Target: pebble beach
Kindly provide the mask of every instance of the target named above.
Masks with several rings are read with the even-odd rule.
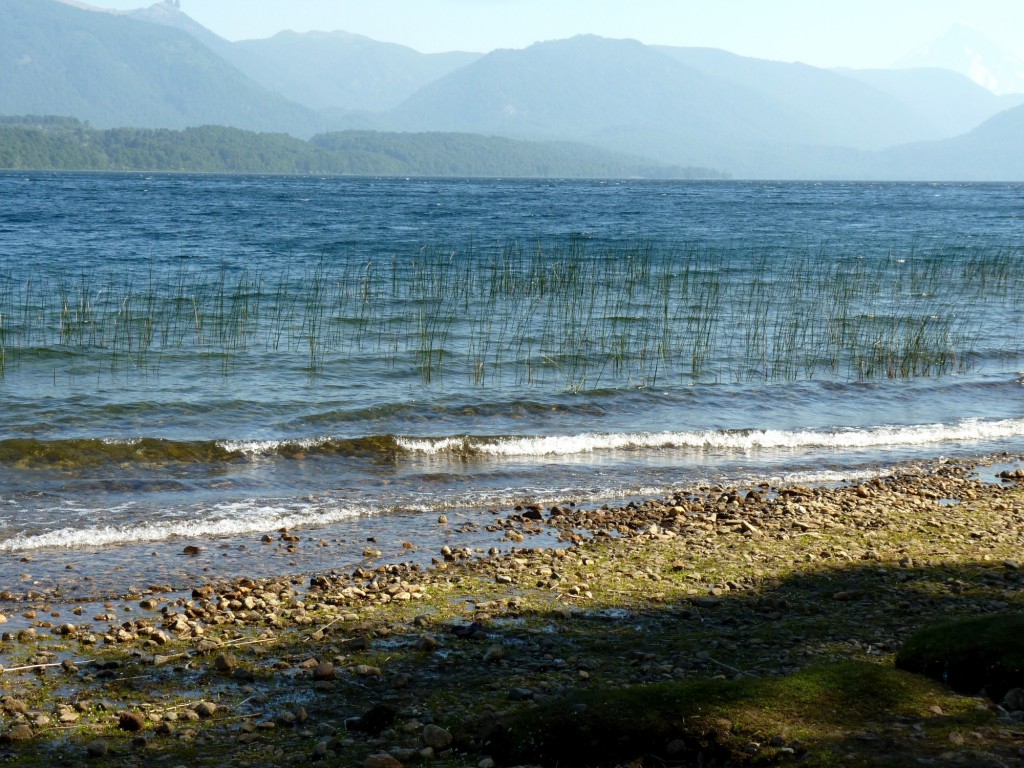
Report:
[[[524,505],[488,511],[475,520],[436,519],[440,536],[424,542],[362,542],[361,565],[341,570],[293,571],[262,579],[245,573],[182,584],[144,584],[98,602],[69,587],[90,574],[71,569],[68,581],[46,592],[9,584],[3,593],[0,756],[18,765],[78,765],[87,760],[119,765],[353,765],[370,767],[553,765],[549,756],[494,738],[504,725],[564,705],[586,721],[588,710],[573,697],[678,684],[739,685],[801,679],[808,669],[850,662],[893,674],[893,658],[909,634],[942,620],[1018,611],[1022,602],[1024,494],[1020,456],[1002,455],[888,467],[871,480],[817,486],[752,484],[748,487],[696,486],[665,497],[614,505]],[[645,748],[663,764],[828,764],[1022,765],[1024,727],[1012,701],[961,695],[931,681],[896,712],[880,700],[876,709],[853,708],[825,728],[797,712],[756,713],[756,706],[683,719]],[[303,550],[330,545],[296,530],[256,538],[249,546],[279,548],[300,564]],[[644,754],[617,754],[609,748],[601,765],[647,765]],[[580,762],[561,756],[559,764],[594,765],[590,745],[569,740]],[[175,557],[190,559],[218,546],[215,541],[189,545]]]

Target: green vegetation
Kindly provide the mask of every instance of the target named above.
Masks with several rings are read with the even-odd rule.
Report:
[[[739,252],[696,244],[664,252],[645,244],[610,245],[592,251],[583,238],[527,248],[517,241],[491,251],[425,248],[409,258],[323,261],[292,273],[249,269],[208,273],[183,266],[160,273],[119,266],[76,276],[17,272],[0,279],[0,372],[43,358],[70,365],[83,356],[147,370],[159,365],[162,353],[176,351],[217,358],[229,373],[233,361],[246,353],[288,356],[313,373],[357,359],[418,374],[425,385],[451,376],[480,385],[554,384],[575,391],[610,384],[647,386],[666,381],[779,381],[825,377],[852,380],[929,376],[970,370],[984,353],[986,363],[1015,364],[1022,354],[1020,327],[1024,278],[1015,267],[1021,253],[1015,248],[978,249],[943,247],[927,252],[908,251],[870,260],[831,251]]]
[[[992,615],[948,622],[922,630],[909,638],[896,659],[897,666],[908,671],[923,674],[946,683],[955,690],[971,695],[983,690],[998,702],[1010,688],[1024,687],[1024,614]]]
[[[853,723],[860,728],[878,727],[894,718],[920,718],[932,700],[944,695],[939,685],[875,663],[852,661],[811,667],[785,677],[672,681],[615,689],[597,686],[568,697],[519,711],[485,735],[493,757],[503,765],[530,763],[564,766],[611,766],[643,756],[642,765],[694,765],[741,760],[745,752],[756,765],[799,763],[812,766],[830,764],[822,749],[822,736],[838,742]],[[963,706],[964,712],[945,719],[945,728],[968,727],[989,719],[988,713],[978,714]]]
[[[204,126],[179,130],[128,128],[97,130],[72,118],[48,117],[0,118],[0,168],[16,170],[60,170],[406,176],[625,178],[720,178],[713,170],[671,166],[568,142],[530,142],[455,133],[412,134],[353,131],[319,135],[308,142],[280,133],[259,133],[220,126]]]

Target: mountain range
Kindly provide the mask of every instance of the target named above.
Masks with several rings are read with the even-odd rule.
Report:
[[[344,32],[282,33],[268,39],[229,42],[202,27],[169,1],[131,12],[104,12],[73,0],[1,0],[0,5],[0,115],[58,115],[79,118],[96,127],[180,128],[211,124],[304,137],[340,130],[470,133],[532,141],[580,143],[673,166],[710,167],[740,178],[788,178],[1024,180],[1022,93],[995,93],[966,75],[930,65],[955,59],[954,50],[967,50],[969,70],[992,87],[1013,88],[1014,60],[971,31],[956,30],[916,60],[926,66],[880,70],[829,69],[743,57],[717,49],[667,47],[589,36],[538,43],[524,49],[430,54]]]
[[[900,68],[915,67],[944,68],[964,74],[974,82],[997,94],[1018,94],[1024,91],[1024,59],[1005,51],[979,31],[966,25],[958,24],[950,28],[944,36],[902,58],[897,64]]]

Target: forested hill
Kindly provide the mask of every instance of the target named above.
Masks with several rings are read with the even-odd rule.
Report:
[[[0,118],[0,168],[11,170],[71,170],[260,173],[347,175],[615,178],[722,178],[722,174],[709,169],[662,165],[648,160],[568,142],[533,142],[455,133],[388,133],[364,131],[348,131],[317,136],[308,142],[283,134],[259,133],[216,125],[176,130],[125,128],[98,130],[72,118],[50,117]]]

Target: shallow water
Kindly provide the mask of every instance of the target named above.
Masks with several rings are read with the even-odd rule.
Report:
[[[886,462],[1024,450],[1020,290],[1017,246],[1024,232],[1021,185],[840,184],[353,179],[79,174],[0,174],[0,405],[0,548],[7,556],[5,579],[51,584],[87,569],[112,586],[244,571],[256,575],[352,564],[372,535],[399,557],[401,540],[422,540],[424,552],[459,534],[437,529],[437,514],[478,522],[522,500],[582,502],[655,495],[698,481],[748,482],[759,477],[806,481],[856,477]],[[871,288],[851,300],[842,322],[864,328],[881,316],[916,317],[931,311],[953,350],[971,350],[925,376],[856,368],[849,358],[828,364],[818,351],[840,322],[803,334],[838,298],[820,299],[832,280]],[[259,543],[262,534],[293,528],[312,543],[291,554]],[[716,340],[699,364],[690,350],[702,319],[714,314]],[[181,543],[199,539],[202,556],[184,562]]]

